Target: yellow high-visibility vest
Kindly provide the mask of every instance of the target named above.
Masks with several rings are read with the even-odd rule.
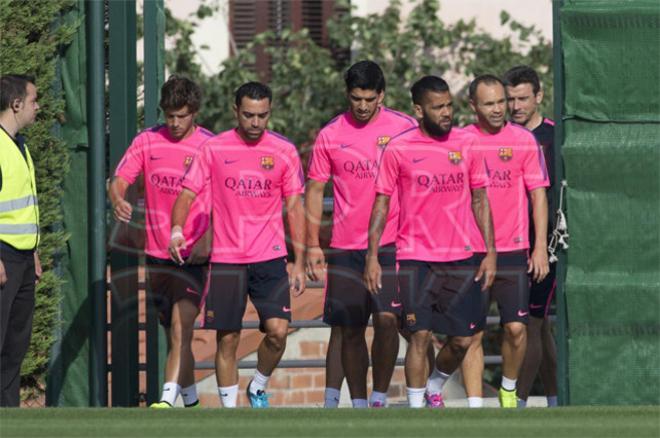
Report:
[[[24,250],[36,249],[39,241],[39,216],[34,165],[27,147],[25,147],[26,157],[25,159],[11,137],[2,129],[0,129],[0,169],[2,173],[2,186],[0,190],[0,241],[9,244],[17,249]]]

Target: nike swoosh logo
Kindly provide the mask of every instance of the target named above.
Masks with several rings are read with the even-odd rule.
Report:
[[[164,388],[163,391],[170,391],[170,388]]]
[[[163,158],[163,157],[150,156],[150,160],[159,160]]]
[[[543,305],[531,304],[530,303],[530,308],[533,309],[538,309],[544,307]]]
[[[239,161],[238,159],[236,160],[224,160],[224,163],[228,165],[229,164],[233,164]]]
[[[412,164],[416,164],[420,162],[425,160],[427,158],[425,157],[423,158],[413,158],[412,162],[414,163]]]
[[[350,147],[352,145],[340,144],[340,148],[343,149]]]
[[[226,393],[221,393],[222,398],[223,397],[226,397],[230,394]]]
[[[291,310],[291,308],[289,307],[283,306],[282,309],[282,311],[286,312],[290,312]]]
[[[469,327],[472,331],[476,326],[476,324],[472,323],[471,324],[470,322]]]
[[[188,287],[186,288],[186,292],[194,294],[199,295],[199,292],[196,291]]]
[[[521,317],[527,316],[528,312],[524,312],[521,310],[518,311],[518,316]]]
[[[396,301],[392,300],[390,304],[390,306],[396,308],[401,307],[401,303],[397,303]]]

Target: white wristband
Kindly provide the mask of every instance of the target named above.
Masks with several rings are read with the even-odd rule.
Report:
[[[176,238],[181,238],[185,240],[184,236],[182,232],[177,230],[178,231],[173,231],[171,234],[171,240],[173,240]]]

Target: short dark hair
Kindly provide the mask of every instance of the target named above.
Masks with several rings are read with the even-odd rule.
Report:
[[[270,88],[266,85],[262,83],[253,81],[252,82],[248,82],[242,85],[236,90],[235,95],[235,101],[236,107],[239,107],[243,98],[246,97],[256,100],[261,100],[267,98],[272,103],[272,92]]]
[[[35,78],[29,75],[15,74],[9,74],[0,76],[0,112],[9,109],[12,103],[16,100],[23,100],[27,94],[27,84],[30,83],[35,85]]]
[[[347,91],[357,88],[368,90],[374,90],[379,93],[385,90],[386,84],[383,72],[378,64],[369,60],[363,60],[352,65],[345,73],[344,78]]]
[[[514,87],[524,83],[528,83],[532,85],[533,93],[536,95],[540,90],[540,81],[537,72],[531,67],[524,65],[520,65],[512,68],[504,74],[503,78],[505,85]]]
[[[494,75],[490,74],[483,74],[478,76],[470,83],[469,90],[469,96],[470,100],[475,100],[478,86],[482,83],[487,84],[493,84],[497,83],[503,86],[504,88],[504,84],[501,79]]]
[[[201,105],[202,95],[201,89],[195,82],[184,76],[171,75],[161,88],[160,108],[164,111],[173,110],[177,110],[187,106],[189,111],[195,113],[199,111]]]
[[[449,86],[445,80],[437,76],[428,75],[423,77],[414,83],[410,89],[413,103],[420,105],[425,95],[429,92],[436,92],[438,93],[449,92]]]

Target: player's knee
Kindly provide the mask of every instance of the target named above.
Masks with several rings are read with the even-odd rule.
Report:
[[[240,332],[218,332],[217,337],[218,351],[224,354],[230,353],[236,350],[238,346],[240,339]]]
[[[342,342],[349,344],[362,343],[365,339],[365,328],[361,327],[342,327]]]
[[[523,344],[526,340],[526,334],[527,332],[525,324],[517,322],[513,322],[505,325],[504,329],[505,331],[505,335],[513,345],[517,346]]]
[[[272,347],[277,350],[281,350],[285,348],[286,344],[286,339],[288,334],[288,330],[286,326],[277,326],[269,329],[266,335],[267,340]]]
[[[472,337],[455,336],[451,338],[449,342],[449,346],[454,356],[461,359],[464,357],[472,343]]]
[[[415,352],[422,355],[426,355],[428,347],[431,341],[431,336],[432,336],[430,331],[423,330],[415,332],[411,335],[410,344],[410,348],[414,348]]]
[[[374,327],[376,331],[392,333],[392,334],[397,331],[399,325],[398,322],[398,318],[394,314],[386,312],[382,312],[374,315]]]

